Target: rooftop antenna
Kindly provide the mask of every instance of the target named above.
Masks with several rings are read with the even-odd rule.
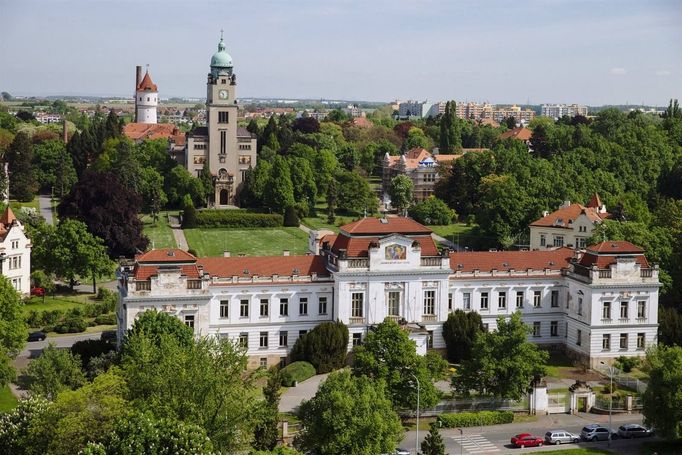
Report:
[[[222,28],[221,27],[220,33],[221,31],[221,40],[223,40],[223,32],[224,32]]]

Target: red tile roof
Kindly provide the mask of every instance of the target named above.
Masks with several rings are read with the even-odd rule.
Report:
[[[123,128],[123,132],[125,136],[134,141],[148,139],[154,139],[175,137],[176,135],[180,135],[184,136],[174,124],[156,124],[134,123],[128,123]]]
[[[395,217],[379,218],[367,217],[340,227],[340,232],[352,235],[375,234],[379,235],[396,234],[429,234],[433,231],[410,218],[402,217]]]
[[[191,254],[183,250],[175,248],[167,248],[165,249],[154,249],[142,254],[136,256],[135,260],[139,263],[171,263],[190,262],[194,262],[198,259]]]
[[[374,124],[369,120],[363,117],[356,117],[350,122],[355,126],[361,128],[373,128]]]
[[[133,274],[135,280],[146,280],[153,276],[157,276],[160,266],[156,265],[141,265],[137,264],[134,269]],[[189,278],[199,278],[199,270],[195,264],[188,265],[177,265],[181,272],[181,275],[186,276]]]
[[[643,254],[645,250],[627,241],[605,241],[597,244],[588,246],[586,250],[589,252],[612,254]]]
[[[506,251],[484,252],[458,252],[450,253],[450,266],[454,271],[471,272],[475,270],[489,272],[494,269],[501,271],[512,269],[519,271],[530,269],[537,270],[551,269],[557,271],[568,266],[570,260],[574,254],[574,250],[566,247],[554,250],[544,251]]]
[[[145,76],[137,87],[137,90],[152,91],[156,92],[157,90],[157,85],[153,83],[150,76],[148,72],[146,72]]]
[[[10,225],[17,219],[12,210],[8,205],[5,210],[1,218],[0,219],[0,223],[1,223],[6,226]]]
[[[599,193],[594,193],[591,197],[586,207],[599,208],[602,206],[602,202],[598,194]]]
[[[348,257],[368,257],[368,250],[371,243],[380,241],[380,237],[350,237],[340,234],[332,245],[332,251],[338,254],[341,249],[345,249]],[[439,252],[437,247],[431,236],[415,237],[413,240],[419,242],[422,256],[437,256]]]
[[[325,266],[325,258],[321,256],[272,256],[250,257],[217,257],[201,258],[197,259],[197,265],[203,266],[203,270],[212,276],[226,278],[235,276],[244,277],[260,276],[264,277],[276,275],[283,276],[290,276],[294,274],[304,276],[314,273],[320,276],[328,276],[329,274]]]
[[[535,221],[530,224],[532,226],[537,226],[561,228],[572,229],[573,227],[571,223],[574,222],[583,212],[591,222],[601,222],[602,220],[610,217],[609,212],[600,213],[598,209],[594,207],[586,207],[580,204],[575,203],[563,208],[559,209],[551,213],[546,216]]]
[[[532,136],[532,132],[530,129],[523,127],[517,127],[505,132],[500,135],[500,139],[514,138],[520,140],[525,141],[529,140]]]

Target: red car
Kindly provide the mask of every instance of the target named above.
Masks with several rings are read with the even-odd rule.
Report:
[[[543,446],[544,442],[543,438],[526,433],[522,433],[515,436],[511,438],[511,442],[514,446],[519,447],[538,447]]]
[[[33,287],[31,290],[30,294],[34,296],[43,297],[45,294],[45,289],[41,287]]]

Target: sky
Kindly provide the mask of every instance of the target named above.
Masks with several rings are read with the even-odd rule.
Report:
[[[135,65],[149,65],[150,75],[159,88],[160,97],[205,97],[210,58],[217,49],[221,28],[237,74],[238,97],[306,98],[381,101],[416,99],[536,104],[551,103],[667,105],[670,98],[682,98],[682,1],[676,0],[431,0],[185,0],[0,0],[0,90],[16,95],[72,95],[133,96]]]

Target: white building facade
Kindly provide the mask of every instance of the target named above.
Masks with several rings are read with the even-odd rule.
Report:
[[[429,229],[407,218],[366,218],[342,227],[340,233],[311,238],[312,254],[304,256],[196,258],[181,250],[154,250],[138,257],[134,269],[123,273],[120,280],[119,337],[131,326],[139,312],[151,309],[172,313],[193,328],[197,336],[214,335],[230,339],[247,347],[251,368],[284,363],[297,338],[323,321],[342,321],[350,331],[349,349],[361,343],[370,328],[388,318],[400,323],[416,342],[419,351],[446,348],[441,328],[449,313],[458,309],[480,313],[487,330],[495,330],[497,318],[519,311],[532,330],[529,339],[541,345],[560,347],[592,364],[620,356],[642,356],[646,347],[657,341],[658,267],[649,265],[642,250],[626,242],[609,242],[593,246],[580,254],[569,248],[541,251],[451,253],[437,248]]]
[[[541,115],[549,117],[556,119],[566,116],[573,117],[579,115],[583,116],[587,116],[588,112],[587,106],[575,104],[568,105],[564,104],[543,104],[541,107]]]
[[[157,85],[153,83],[147,70],[141,82],[137,85],[135,94],[136,100],[136,123],[155,124],[157,123],[158,89]]]
[[[30,266],[31,242],[24,233],[24,226],[16,217],[8,206],[0,219],[0,271],[10,282],[16,291],[23,296],[29,296],[31,285],[30,278]]]

